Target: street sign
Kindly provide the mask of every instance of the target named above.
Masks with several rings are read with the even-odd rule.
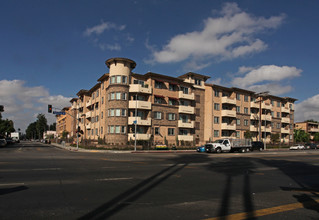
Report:
[[[65,115],[66,113],[65,112],[61,112],[53,111],[53,114],[60,115]]]
[[[137,124],[137,120],[135,120],[134,119],[133,124]]]

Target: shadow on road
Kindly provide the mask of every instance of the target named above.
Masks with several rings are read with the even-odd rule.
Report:
[[[0,189],[0,195],[3,195],[12,193],[24,190],[26,190],[29,188],[25,186],[17,186],[15,187]]]

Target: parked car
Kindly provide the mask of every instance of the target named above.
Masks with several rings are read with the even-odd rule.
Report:
[[[305,146],[304,146],[300,144],[297,144],[292,146],[288,149],[293,150],[305,150]]]
[[[206,152],[206,147],[204,144],[203,146],[197,147],[197,152]]]
[[[305,143],[305,148],[308,149],[317,149],[317,145],[313,143],[307,143],[306,145]]]
[[[14,144],[15,143],[13,139],[9,137],[8,137],[5,139],[8,145],[10,144]]]
[[[3,147],[7,145],[7,143],[5,139],[0,139],[0,147]]]
[[[264,149],[264,143],[261,141],[253,141],[252,144],[252,148],[251,149],[252,151],[255,150],[263,151]]]

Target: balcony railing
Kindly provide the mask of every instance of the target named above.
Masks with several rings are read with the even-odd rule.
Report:
[[[289,124],[290,122],[290,118],[284,117],[282,119],[281,117],[281,122],[284,123]]]
[[[281,128],[281,133],[285,134],[289,134],[290,132],[290,130],[285,128]]]
[[[309,132],[319,132],[319,128],[309,128]]]
[[[186,94],[183,93],[183,91],[179,91],[179,98],[182,99],[194,100],[195,98],[194,93]]]
[[[86,125],[86,129],[89,130],[91,129],[91,123],[87,123]]]
[[[179,112],[178,110],[179,113],[190,114],[194,114],[195,112],[195,108],[191,106],[179,106]]]
[[[139,140],[149,140],[151,136],[151,134],[143,134],[137,133],[136,135],[136,139]],[[129,133],[128,136],[128,141],[133,140],[135,140],[135,134],[133,133]]]
[[[138,125],[145,126],[151,126],[151,118],[148,118],[144,120],[141,119],[141,117],[136,117],[132,116],[134,117],[129,117],[128,120],[128,124],[134,124],[135,119],[136,120],[136,124]]]
[[[178,135],[178,140],[181,141],[193,141],[194,139],[195,138],[191,135]]]
[[[90,100],[86,102],[86,107],[88,107],[92,105],[92,101]]]
[[[236,105],[236,100],[234,99],[228,98],[230,97],[224,96],[226,97],[222,97],[221,100],[223,104],[229,104]]]
[[[178,127],[183,128],[194,128],[194,121],[186,122],[181,121],[183,120],[178,120]]]
[[[290,109],[285,107],[281,107],[281,112],[284,113],[290,113]]]
[[[258,126],[250,125],[250,131],[255,132],[257,132],[259,130]]]
[[[236,124],[231,125],[233,124],[222,123],[221,125],[221,129],[224,130],[236,130]]]
[[[270,115],[266,115],[262,114],[261,117],[262,120],[267,121],[271,121],[272,120],[272,116]]]
[[[91,118],[92,116],[92,112],[88,112],[84,115],[86,115],[86,118]]]
[[[272,105],[270,104],[268,104],[262,103],[262,109],[272,110],[270,109],[272,109]]]
[[[148,86],[143,86],[140,84],[130,84],[129,88],[129,92],[132,93],[140,93],[151,94],[152,92],[152,88]]]
[[[132,109],[136,109],[134,108],[141,109],[151,110],[151,102],[145,101],[136,100],[133,100],[129,101],[129,108]]]
[[[260,104],[259,103],[251,102],[250,107],[253,108],[259,108],[260,106]]]
[[[236,117],[236,111],[234,110],[221,110],[221,113],[222,117]]]

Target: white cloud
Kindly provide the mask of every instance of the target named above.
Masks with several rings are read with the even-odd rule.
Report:
[[[305,100],[295,105],[295,122],[301,122],[307,120],[313,119],[314,120],[319,121],[319,113],[318,108],[319,110],[319,94],[316,95]]]
[[[41,113],[45,113],[49,124],[51,124],[56,121],[54,115],[47,113],[47,105],[50,104],[59,108],[70,106],[69,102],[71,98],[60,96],[50,96],[49,92],[45,88],[41,86],[33,87],[28,87],[24,84],[27,82],[20,80],[0,80],[0,95],[1,105],[4,105],[5,112],[2,113],[3,118],[7,118],[14,121],[15,129],[20,128],[23,133],[28,125],[36,120],[36,116]]]
[[[97,45],[99,46],[99,48],[104,51],[106,50],[115,51],[119,51],[121,50],[121,46],[118,44],[111,44],[101,43]]]
[[[230,59],[265,50],[267,47],[266,43],[255,37],[256,34],[267,29],[273,29],[278,27],[284,21],[285,15],[273,16],[269,18],[259,17],[255,17],[241,10],[236,3],[226,3],[221,12],[221,16],[214,18],[210,17],[204,21],[204,29],[201,31],[196,31],[177,35],[172,38],[167,45],[163,46],[162,50],[158,51],[154,50],[152,52],[154,62],[162,63],[177,62],[186,60],[190,58],[198,59],[203,58],[209,58],[214,57],[220,59]]]
[[[255,67],[256,68],[248,67],[243,67],[239,68],[239,73],[242,74],[246,74],[242,77],[236,77],[232,80],[232,84],[239,87],[244,88],[250,87],[258,83],[266,82],[270,81],[271,82],[277,82],[288,79],[300,76],[302,71],[301,69],[297,69],[296,67],[283,66],[269,65],[263,65],[265,66]]]
[[[94,34],[96,35],[100,35],[101,34],[105,31],[108,30],[113,29],[121,31],[125,29],[127,27],[124,25],[118,25],[114,23],[110,22],[107,22],[101,21],[101,24],[96,25],[92,27],[88,28],[84,31],[84,35],[86,36],[90,36]]]

